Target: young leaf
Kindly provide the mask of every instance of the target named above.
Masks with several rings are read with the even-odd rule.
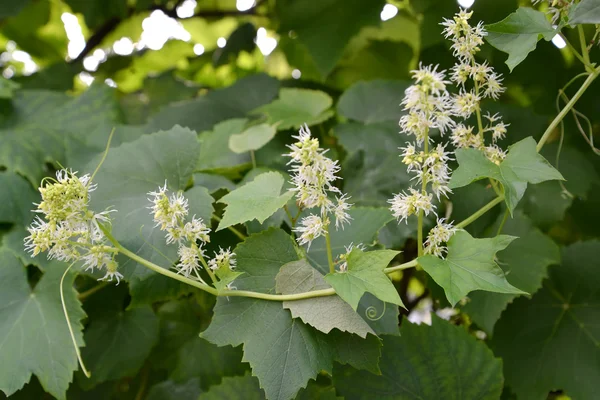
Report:
[[[252,126],[238,134],[234,134],[229,137],[229,148],[235,153],[239,154],[260,149],[275,137],[276,131],[275,126],[267,124],[261,124],[259,125]]]
[[[598,256],[600,252],[600,241],[577,242],[562,251],[562,266],[550,269],[550,279],[545,282],[543,288],[530,300],[524,298],[518,299],[508,307],[496,325],[492,345],[495,354],[502,357],[504,362],[504,372],[507,382],[518,397],[525,399],[545,399],[550,391],[562,390],[574,399],[592,399],[597,397],[600,372],[597,364],[600,357],[600,334],[597,327],[600,316],[600,276],[598,272]]]
[[[10,250],[0,249],[0,339],[0,358],[2,362],[0,369],[0,388],[8,397],[20,389],[31,379],[31,375],[35,374],[46,392],[59,399],[65,399],[67,389],[77,366],[77,359],[62,309],[59,288],[59,282],[66,266],[64,263],[52,263],[33,290],[29,287],[26,268]],[[82,326],[81,321],[85,316],[76,292],[72,287],[75,275],[69,273],[64,282],[64,293],[69,316],[78,345],[83,346]]]
[[[569,14],[569,19],[568,21],[569,25],[582,24],[600,24],[600,0],[583,0],[575,5],[571,7]]]
[[[457,188],[465,186],[476,180],[491,178],[501,182],[505,191],[505,201],[511,214],[524,193],[528,183],[534,184],[550,180],[563,180],[562,175],[547,162],[536,150],[536,144],[533,138],[529,137],[510,146],[508,154],[499,166],[488,160],[481,151],[474,149],[457,149],[456,156],[459,166],[454,172],[449,184],[450,188]]]
[[[158,340],[159,330],[159,322],[150,306],[146,306],[112,314],[95,320],[86,331],[84,338],[87,344],[82,351],[82,356],[92,372],[91,378],[83,378],[79,380],[80,386],[85,389],[89,389],[100,383],[129,376],[134,376],[141,367]]]
[[[333,115],[333,111],[329,110],[332,104],[332,98],[327,94],[320,91],[306,89],[288,88],[280,89],[279,98],[270,103],[255,110],[256,113],[264,113],[267,117],[270,124],[277,124],[277,130],[284,130],[292,128],[297,129],[302,125],[306,123],[310,126],[320,123],[328,119]]]
[[[518,237],[509,247],[498,253],[498,263],[505,272],[509,283],[531,294],[542,288],[542,279],[546,278],[548,266],[560,263],[560,257],[559,248],[550,238],[534,227],[529,219],[522,212],[517,211],[514,218],[507,221],[502,231]],[[463,311],[469,314],[474,322],[482,329],[491,335],[496,322],[506,308],[518,295],[514,294],[505,294],[477,291],[470,294],[470,301],[463,307]],[[502,218],[501,216],[492,229],[494,233]]]
[[[370,333],[374,335],[375,333],[363,319],[345,302],[337,295],[322,297],[318,297],[302,300],[283,302],[284,308],[289,309],[294,318],[299,318],[305,323],[312,326],[328,335],[334,327],[341,331],[352,333],[364,338]],[[279,293],[286,294],[293,294],[330,288],[323,278],[322,274],[311,266],[305,259],[285,264],[281,269],[276,278],[276,288]]]
[[[547,19],[544,13],[527,7],[520,7],[517,11],[511,14],[503,20],[485,27],[488,33],[486,40],[493,46],[509,55],[506,63],[511,71],[526,58],[529,53],[535,49],[538,41],[543,37],[548,41],[552,39],[556,33],[556,31]]]
[[[388,250],[384,250],[364,252],[359,249],[353,249],[347,259],[347,271],[327,274],[324,278],[336,291],[340,297],[346,301],[355,311],[361,299],[365,292],[369,292],[381,300],[387,302],[402,306],[404,307],[396,289],[389,278],[383,271],[390,262],[399,252]]]
[[[477,340],[462,327],[453,325],[433,315],[432,326],[413,324],[406,320],[401,323],[400,336],[384,336],[384,345],[380,364],[381,372],[379,376],[345,367],[334,369],[334,383],[339,392],[348,400],[393,399],[437,400],[441,398],[448,399],[499,399],[503,389],[502,362],[494,356],[484,343]]]
[[[251,182],[229,193],[221,198],[219,202],[227,204],[227,207],[217,230],[221,230],[233,225],[256,219],[261,223],[283,206],[293,197],[294,192],[286,191],[282,194],[281,193],[284,183],[284,179],[282,175],[276,172],[267,172],[258,176]]]
[[[443,288],[449,302],[453,306],[470,292],[474,290],[483,290],[500,293],[527,294],[511,285],[506,279],[504,272],[495,262],[495,256],[497,252],[504,249],[516,238],[512,236],[502,235],[487,239],[475,239],[467,232],[461,230],[454,234],[448,243],[448,253],[445,259],[441,259],[432,255],[425,255],[418,258],[418,264],[433,278],[435,282]]]

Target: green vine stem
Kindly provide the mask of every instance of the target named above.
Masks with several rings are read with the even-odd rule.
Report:
[[[219,291],[212,287],[203,283],[189,279],[184,276],[161,267],[139,256],[121,245],[105,226],[100,225],[100,228],[107,238],[119,251],[123,255],[153,271],[166,276],[195,287],[215,296],[222,297],[246,297],[272,301],[293,301],[312,298],[329,296],[337,294],[333,288],[332,288],[286,295],[271,294],[241,290],[223,290]],[[385,268],[384,273],[389,274],[401,270],[416,267],[417,261],[416,259],[409,262],[392,267]]]
[[[464,228],[476,220],[481,216],[498,204],[504,201],[504,196],[498,196],[487,204],[474,213],[470,216],[456,225],[456,228],[460,229]]]
[[[329,226],[327,226],[327,229],[325,233],[326,246],[329,269],[330,274],[331,273],[335,273],[335,265],[333,261],[331,246],[331,242],[329,232]]]

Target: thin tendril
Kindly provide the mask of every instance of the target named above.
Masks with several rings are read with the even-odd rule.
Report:
[[[91,373],[87,370],[82,359],[80,351],[75,338],[71,323],[69,318],[65,300],[64,297],[63,286],[64,280],[66,276],[72,267],[76,262],[72,262],[67,268],[63,274],[60,281],[60,293],[63,312],[67,323],[70,334],[75,350],[80,367],[81,366],[82,370],[87,378],[91,378]]]
[[[377,321],[381,319],[385,314],[386,310],[386,302],[383,302],[383,310],[379,316],[377,318],[377,310],[375,306],[371,306],[366,309],[365,312],[365,316],[371,321]]]
[[[88,186],[92,182],[96,174],[97,173],[104,162],[108,154],[110,148],[110,144],[116,128],[114,127],[113,127],[109,135],[109,136],[105,150],[101,159],[99,163],[90,178],[88,182]]]

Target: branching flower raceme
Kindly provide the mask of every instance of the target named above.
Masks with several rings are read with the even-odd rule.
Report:
[[[214,270],[225,264],[231,269],[235,269],[235,254],[229,250],[220,249],[220,253],[215,253],[215,257],[206,262],[205,245],[210,242],[210,229],[201,218],[194,216],[186,222],[189,211],[188,201],[181,191],[169,195],[166,181],[165,185],[152,192],[148,193],[151,204],[149,208],[157,227],[166,232],[165,238],[167,244],[177,243],[179,260],[175,267],[178,272],[188,278],[192,277],[204,283],[199,273],[201,268]]]
[[[306,244],[310,245],[313,240],[328,233],[331,214],[335,219],[335,229],[343,228],[351,219],[347,211],[353,205],[348,202],[349,197],[341,192],[333,183],[338,179],[342,179],[335,175],[340,169],[338,162],[332,160],[326,156],[327,151],[319,147],[319,139],[311,137],[310,129],[305,125],[300,130],[298,135],[293,137],[299,141],[289,146],[290,153],[283,155],[292,158],[288,164],[293,164],[291,169],[293,189],[296,193],[297,204],[302,209],[319,208],[319,214],[311,214],[301,220],[299,226],[293,230],[301,235],[297,239],[300,244]]]
[[[490,161],[499,164],[506,157],[505,153],[496,143],[506,135],[508,125],[503,122],[498,114],[486,114],[482,116],[481,101],[487,98],[495,100],[503,93],[502,78],[486,63],[478,63],[474,56],[480,51],[486,33],[481,22],[472,27],[468,21],[473,13],[462,10],[452,18],[443,20],[444,36],[452,41],[452,50],[457,62],[451,70],[447,79],[446,72],[435,67],[421,65],[412,74],[415,83],[406,90],[404,99],[401,104],[406,112],[399,121],[401,132],[409,136],[414,136],[414,142],[403,147],[401,157],[409,172],[414,173],[417,186],[395,195],[390,201],[392,214],[400,221],[407,222],[408,217],[415,215],[421,217],[436,214],[433,196],[439,201],[451,192],[448,186],[451,172],[447,162],[453,159],[452,154],[444,143],[433,144],[430,134],[436,128],[442,137],[450,131],[450,140],[456,148],[475,148],[482,151]],[[423,253],[443,257],[447,251],[444,245],[457,230],[442,218],[438,218],[437,224],[430,232],[423,245]],[[451,95],[447,89],[452,84],[456,85],[457,93]],[[477,126],[471,125],[470,120],[476,120]],[[487,145],[485,138],[486,133],[490,137]]]
[[[48,252],[47,259],[56,259],[60,261],[71,262],[82,261],[84,270],[89,271],[96,269],[105,271],[105,275],[99,280],[116,280],[118,285],[123,275],[117,271],[118,265],[115,259],[118,250],[110,245],[100,228],[99,224],[110,224],[109,214],[116,210],[108,210],[98,213],[89,209],[89,201],[92,192],[97,188],[91,181],[90,175],[77,176],[77,172],[65,169],[56,172],[56,179],[50,178],[45,179],[39,189],[42,200],[34,211],[42,216],[37,215],[28,230],[29,234],[25,239],[25,248],[34,257],[43,252]]]

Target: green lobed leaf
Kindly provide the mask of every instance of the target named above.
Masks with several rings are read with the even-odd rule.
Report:
[[[248,120],[246,119],[230,119],[215,125],[213,130],[201,133],[199,137],[201,144],[200,154],[198,160],[197,171],[223,175],[231,179],[240,177],[240,171],[246,169],[250,164],[251,160],[249,154],[239,154],[232,151],[229,146],[231,136],[242,133]]]
[[[488,33],[486,40],[493,46],[509,55],[506,63],[511,71],[526,58],[529,53],[535,49],[538,41],[543,37],[548,41],[552,39],[556,33],[556,31],[547,19],[544,13],[527,7],[520,7],[517,11],[511,14],[503,20],[493,24],[486,25],[486,29]]]
[[[159,326],[158,319],[150,307],[148,306],[111,314],[95,319],[86,330],[84,337],[87,345],[82,352],[82,356],[91,372],[91,378],[82,377],[78,383],[85,389],[91,388],[100,383],[129,376],[134,376],[143,365],[152,348],[158,342]]]
[[[119,146],[110,150],[106,159],[95,178],[98,189],[91,198],[90,208],[98,212],[110,207],[115,209],[112,233],[125,247],[150,261],[168,268],[176,259],[177,246],[167,246],[164,233],[154,226],[153,216],[147,208],[150,204],[147,198],[147,193],[156,190],[167,182],[168,189],[176,192],[185,188],[191,176],[197,161],[199,146],[196,136],[191,130],[177,126],[169,131],[163,131],[143,136],[136,140]],[[195,214],[209,219],[212,212],[212,199],[206,190],[200,187],[193,187],[186,195],[190,202],[190,217]],[[137,278],[142,279],[155,274],[148,269],[126,258],[120,258],[120,269],[127,279]],[[96,168],[98,161],[93,159],[84,171],[92,171]]]
[[[347,270],[343,272],[328,273],[324,278],[336,291],[340,297],[356,310],[361,299],[365,292],[369,292],[381,300],[404,307],[396,289],[389,278],[383,270],[388,266],[391,261],[400,252],[388,250],[384,250],[364,252],[356,248],[351,251],[347,258]]]
[[[380,229],[393,219],[393,217],[387,208],[354,207],[348,211],[352,219],[350,224],[342,230],[338,230],[330,229],[332,257],[335,259],[346,252],[345,246],[362,244],[368,246],[374,243]],[[313,242],[308,250],[307,257],[311,264],[321,272],[325,274],[329,272],[327,257],[327,246],[324,238],[320,237],[313,241]]]
[[[572,399],[593,399],[597,394],[597,383],[600,379],[598,364],[600,357],[600,334],[598,322],[600,318],[600,276],[598,272],[598,255],[600,251],[600,242],[595,240],[576,243],[563,249],[561,266],[549,269],[550,278],[544,282],[544,287],[530,300],[520,298],[510,305],[496,325],[492,345],[494,352],[503,359],[506,382],[520,399],[545,400],[550,392],[562,390]]]
[[[541,288],[543,279],[547,277],[547,270],[548,266],[560,263],[560,255],[558,246],[547,236],[533,226],[531,220],[520,211],[516,211],[514,219],[507,220],[502,232],[518,236],[509,247],[498,253],[498,263],[505,273],[509,283],[533,295]],[[512,294],[505,294],[477,291],[469,295],[470,301],[463,307],[464,311],[470,315],[472,320],[487,333],[491,335],[495,324],[505,309],[518,295]],[[494,228],[500,223],[502,217],[500,217]]]
[[[416,399],[423,400],[437,400],[441,398],[452,400],[467,399],[499,399],[503,390],[502,364],[483,343],[478,341],[462,327],[453,325],[433,315],[432,326],[412,324],[404,319],[400,329],[400,336],[384,336],[384,346],[380,364],[381,372],[379,376],[345,367],[334,369],[334,382],[338,392],[348,400],[365,400],[374,398],[384,400]]]
[[[512,215],[514,209],[524,193],[528,183],[534,184],[550,180],[559,180],[563,179],[562,175],[547,162],[536,150],[536,143],[533,138],[529,137],[510,146],[508,154],[499,166],[488,160],[481,151],[474,149],[457,149],[456,156],[459,166],[453,173],[449,184],[450,188],[457,188],[465,186],[476,180],[491,178],[501,182],[505,191],[505,201]]]
[[[277,130],[283,130],[292,128],[297,129],[306,124],[310,126],[318,124],[328,119],[333,115],[333,111],[329,110],[333,102],[330,96],[324,92],[309,89],[287,88],[282,88],[279,93],[279,98],[266,105],[254,110],[254,113],[261,113],[265,114],[269,123],[277,126]]]
[[[2,304],[0,308],[0,358],[2,362],[0,369],[0,390],[10,396],[30,381],[31,375],[35,374],[45,391],[59,399],[66,399],[66,391],[72,379],[73,372],[77,369],[77,359],[62,309],[59,288],[60,280],[66,267],[64,263],[53,262],[32,290],[29,284],[25,267],[18,258],[3,247],[0,251],[0,297]],[[78,346],[84,346],[81,321],[85,314],[77,297],[77,293],[72,287],[75,275],[71,273],[65,279],[63,288],[68,312]]]
[[[465,231],[460,230],[454,234],[448,243],[448,253],[445,260],[431,255],[425,255],[418,258],[418,264],[433,278],[435,282],[443,288],[449,302],[453,306],[470,292],[474,290],[484,290],[498,293],[523,294],[528,294],[511,285],[506,279],[504,271],[495,263],[495,257],[497,252],[504,249],[516,238],[512,236],[502,235],[487,239],[476,239]]]
[[[305,323],[314,327],[320,331],[328,334],[335,328],[341,331],[352,333],[364,338],[370,333],[375,334],[366,322],[345,302],[337,295],[318,297],[301,300],[283,302],[283,307],[290,310],[293,318],[299,318]],[[279,294],[293,294],[331,288],[325,281],[322,274],[311,266],[305,259],[284,264],[276,277],[276,289]]]
[[[221,198],[218,202],[227,204],[225,212],[217,230],[221,230],[227,227],[255,219],[262,223],[270,216],[285,205],[293,196],[295,192],[289,191],[285,191],[281,193],[285,182],[283,177],[280,173],[274,172],[267,172],[258,176],[251,182],[229,193]]]
[[[234,152],[239,154],[260,149],[270,141],[275,136],[276,132],[275,126],[267,124],[258,124],[260,125],[255,125],[248,128],[239,134],[234,134],[229,137],[229,148]]]
[[[170,400],[193,399],[197,399],[201,392],[199,385],[199,381],[196,377],[185,382],[180,383],[169,380],[151,386],[147,395],[146,400]]]
[[[304,44],[322,77],[326,76],[331,72],[342,55],[348,41],[364,26],[380,25],[380,12],[385,4],[384,0],[378,0],[365,2],[360,0],[329,0],[318,2],[307,0],[296,1],[286,0],[277,3],[276,11],[281,20],[279,31],[282,35],[287,35],[289,31],[294,31],[297,36],[297,40]]]
[[[600,0],[583,0],[580,2],[572,6],[569,13],[569,17],[568,21],[569,25],[582,24],[600,24]]]

